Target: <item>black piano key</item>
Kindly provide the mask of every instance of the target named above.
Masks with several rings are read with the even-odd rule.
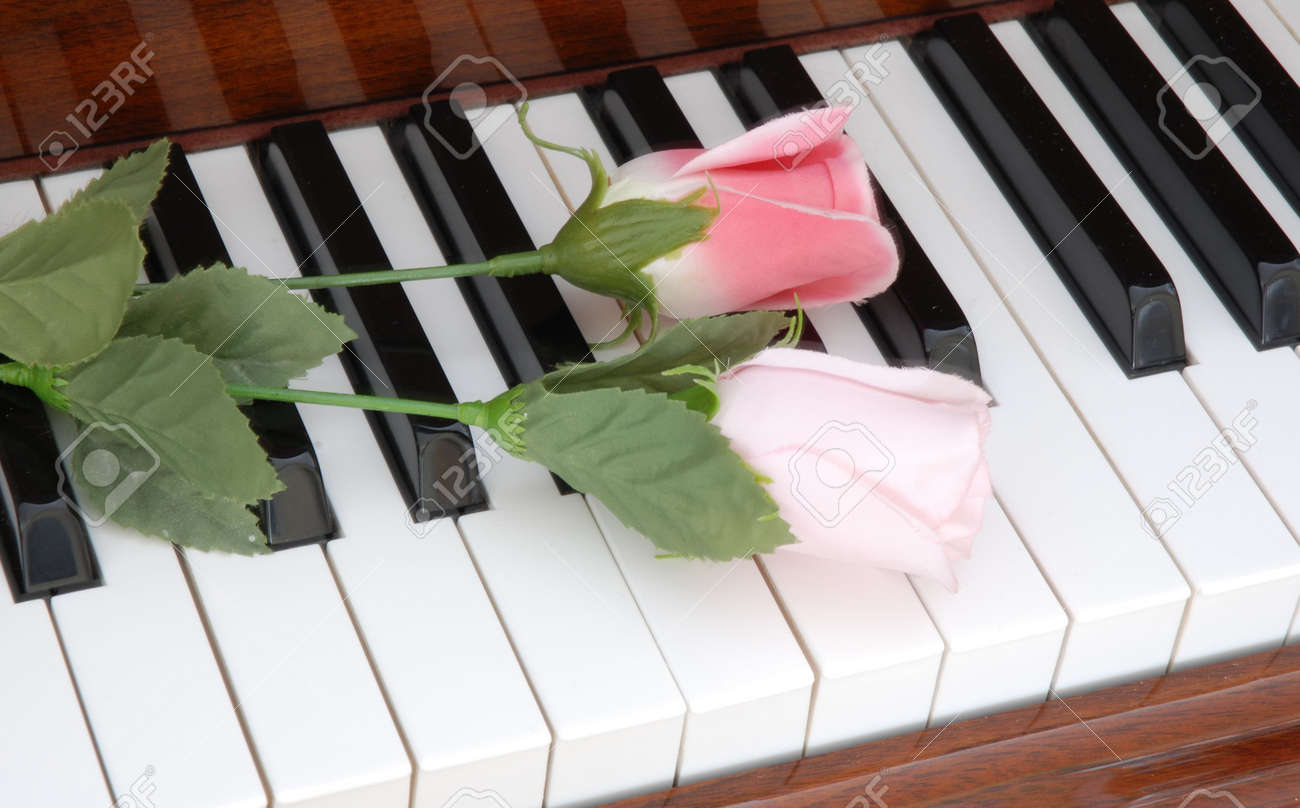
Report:
[[[1247,185],[1218,150],[1206,144],[1205,132],[1102,0],[1064,0],[1036,20],[1034,28],[1057,69],[1065,79],[1155,205],[1252,342],[1261,349],[1300,341],[1300,255]]]
[[[392,268],[322,124],[313,121],[276,127],[267,139],[254,145],[255,165],[305,275],[326,275]],[[363,394],[454,403],[456,396],[404,291],[397,284],[362,288],[313,290],[315,300],[343,316],[359,337],[340,354],[354,388]],[[469,427],[446,419],[401,414],[367,412],[368,417],[413,517],[419,520],[470,512],[486,507],[486,495],[478,475],[478,466]]]
[[[484,151],[475,146],[473,132],[464,117],[453,111],[452,102],[444,101],[413,107],[408,118],[394,120],[388,128],[389,141],[449,264],[479,261],[507,253],[527,251],[535,248]],[[591,359],[588,345],[551,278],[538,274],[510,278],[474,277],[457,279],[463,294],[508,386],[537,378],[560,364]],[[456,147],[456,154],[449,150],[442,139]],[[436,127],[437,138],[425,127]]]
[[[936,90],[1047,257],[1125,373],[1134,376],[1183,367],[1186,361],[1180,306],[1174,284],[1154,253],[979,15],[967,14],[940,20],[933,33],[915,39],[911,49]]]
[[[882,221],[899,224],[890,226],[903,259],[897,279],[885,292],[853,308],[890,365],[907,367],[919,366],[960,376],[982,386],[978,353],[973,331],[960,307],[940,278],[937,271],[888,198],[881,192],[877,198]]]
[[[174,143],[170,146],[168,170],[146,218],[142,234],[147,247],[145,270],[151,282],[164,282],[193,269],[208,266],[218,262],[229,265],[231,260],[218,229],[212,218],[196,179],[180,144]]]
[[[41,401],[27,389],[0,384],[0,510],[0,554],[14,599],[20,601],[101,585],[102,579],[85,524],[76,508],[69,477],[61,474],[60,453]]]
[[[673,98],[657,69],[651,65],[610,72],[604,85],[586,89],[583,98],[602,138],[619,164],[652,151],[702,147],[695,133]]]
[[[337,522],[325,492],[319,465],[310,438],[295,405],[282,402],[256,401],[242,407],[285,488],[254,507],[272,550],[331,539],[337,535]],[[219,263],[228,265],[232,262],[180,144],[172,144],[169,153],[169,169],[145,221],[144,236],[148,248],[144,270],[152,282],[163,282],[193,269]]]
[[[1194,80],[1210,84],[1218,92],[1221,105],[1216,114],[1224,128],[1232,128],[1295,208],[1300,209],[1300,89],[1270,50],[1259,39],[1251,27],[1229,0],[1143,0],[1139,3],[1173,50],[1179,54]]]
[[[854,308],[888,363],[897,366],[922,366],[958,375],[982,385],[976,340],[965,315],[888,197],[873,181],[881,218],[894,234],[900,255],[900,269],[896,281],[883,293]],[[747,52],[739,63],[723,67],[723,86],[738,115],[751,127],[780,116],[827,103],[794,53],[787,45]]]

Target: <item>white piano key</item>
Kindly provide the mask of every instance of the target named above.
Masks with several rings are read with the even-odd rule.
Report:
[[[665,78],[665,82],[679,108],[694,130],[702,145],[711,148],[745,133],[744,125],[733,111],[721,87],[711,71],[698,71]]]
[[[712,562],[657,558],[653,543],[624,526],[596,501],[590,500],[592,511],[686,702],[688,712],[676,779],[680,784],[800,756],[803,749],[814,675],[754,561]],[[571,94],[539,100],[532,105],[529,120],[534,130],[557,142],[595,149],[607,166],[614,165],[579,98]],[[567,218],[567,211],[551,202],[549,193],[527,177],[546,170],[540,158],[526,173],[497,167],[503,182],[536,241],[548,240]],[[583,199],[591,183],[584,163],[566,155],[543,154],[570,201]],[[590,320],[594,310],[582,306],[572,312],[582,328],[600,327]],[[634,340],[613,347],[615,353],[633,349]],[[737,681],[736,670],[746,670],[743,684]]]
[[[157,798],[195,805],[265,805],[265,793],[176,554],[168,543],[110,523],[88,527],[105,585],[52,598],[51,608],[113,792],[124,793],[146,774]],[[56,209],[101,171],[91,169],[41,179],[47,201]],[[73,439],[80,427],[64,416],[54,422],[63,443]]]
[[[1229,130],[1216,138],[1217,147],[1258,198],[1293,244],[1300,246],[1300,214],[1295,211],[1237,135]],[[1183,68],[1183,62],[1170,48],[1134,2],[1125,2],[1111,6],[1114,13],[1165,80],[1170,82]],[[1205,97],[1200,84],[1194,84],[1188,88],[1186,96],[1204,99],[1205,108],[1213,109],[1216,105]],[[1208,129],[1217,119],[1211,117],[1199,122]]]
[[[861,147],[874,174],[912,230],[971,323],[980,352],[982,375],[998,405],[992,409],[993,427],[986,447],[997,497],[1071,620],[1053,689],[1063,695],[1163,672],[1171,657],[1189,590],[1167,552],[1144,533],[1140,512],[980,268],[872,101],[858,89],[858,104],[846,127]],[[819,54],[804,59],[823,84],[838,65]],[[891,81],[896,69],[912,68],[901,47],[886,45]],[[866,57],[865,53],[848,51],[849,64]],[[852,89],[852,77],[841,75],[847,83],[838,89]]]
[[[578,805],[670,784],[681,738],[682,707],[680,697],[636,608],[618,610],[604,626],[592,626],[581,602],[556,604],[544,624],[534,623],[537,593],[528,579],[534,572],[527,561],[508,551],[512,544],[542,542],[550,551],[545,554],[560,582],[572,585],[571,570],[579,568],[612,600],[633,603],[581,497],[560,497],[548,478],[549,494],[526,497],[502,492],[508,481],[489,470],[484,479],[493,503],[500,503],[492,517],[482,513],[460,520],[469,545],[555,735],[545,804],[552,806]],[[573,678],[573,668],[585,664],[591,676],[606,676],[619,683],[584,704],[583,695],[592,692],[593,682]],[[535,536],[531,527],[546,522],[565,534],[561,541]],[[566,664],[547,650],[552,646],[568,647],[573,655]],[[349,147],[345,165],[350,171],[362,169],[357,153]],[[524,142],[524,156],[533,158],[534,170],[545,171],[530,144]],[[483,368],[495,368],[480,338],[478,352]],[[427,330],[437,326],[420,302],[415,303]],[[408,191],[405,216],[418,215]],[[603,727],[611,734],[596,738],[592,726]],[[488,143],[508,136],[499,131]],[[602,777],[591,777],[591,771],[604,771]],[[562,549],[555,555],[551,542]]]
[[[944,723],[957,713],[972,715],[1002,707],[1040,701],[1046,696],[1055,672],[1068,619],[995,500],[989,504],[985,526],[976,540],[977,550],[972,560],[959,564],[960,591],[955,595],[932,583],[913,576],[912,582],[948,647],[931,712],[931,722]],[[711,74],[703,73],[702,80],[681,78],[671,89],[688,118],[707,147],[734,136],[741,125]],[[829,351],[860,361],[885,364],[853,309],[846,304],[808,312]],[[843,76],[844,64],[838,54],[830,53],[804,62],[811,78],[824,91]],[[691,87],[680,80],[697,82]]]
[[[416,765],[413,806],[439,808],[463,788],[490,790],[513,805],[541,805],[550,738],[540,712],[460,538],[450,520],[413,524],[362,411],[302,406],[301,413],[311,435],[345,540],[328,543],[327,552]],[[335,146],[354,183],[365,183],[366,212],[396,266],[442,263],[429,233],[377,128],[334,133]],[[454,361],[442,362],[453,382],[465,386],[464,397],[490,396],[505,388],[452,280],[408,283],[405,288],[434,293],[413,303],[432,303],[442,327],[428,329],[437,346],[456,353]],[[252,176],[242,150],[190,156],[208,169],[203,191],[219,200],[241,198]],[[301,382],[303,387],[352,393],[340,363],[332,359]],[[480,357],[484,365],[467,367],[459,353]],[[263,224],[231,221],[228,226],[252,231]],[[206,165],[209,160],[229,159],[224,166]],[[503,467],[493,466],[491,473],[509,477]],[[213,187],[218,178],[241,180]],[[447,664],[449,650],[459,664]],[[541,483],[555,489],[543,472]]]
[[[527,186],[527,195],[533,202],[527,205],[516,204],[517,212],[535,245],[539,247],[552,240],[569,216],[566,200],[556,189],[537,150],[525,136],[511,111],[504,117],[506,122],[483,142],[483,149],[513,198],[517,198],[521,188]],[[624,327],[620,309],[616,301],[576,287],[559,277],[553,277],[556,285],[589,344],[606,342],[618,336]],[[544,139],[565,143],[557,131],[553,132],[555,118],[552,113],[559,98],[532,100],[530,104],[529,123],[535,134]],[[569,176],[575,171],[587,173],[585,163],[572,156],[548,152],[547,157],[552,166]],[[610,359],[636,347],[631,339],[592,351],[596,360]],[[481,115],[477,121],[501,120],[504,110]],[[572,203],[580,204],[585,194]],[[544,129],[540,122],[544,117],[547,122]],[[605,154],[606,166],[613,166]]]
[[[1295,457],[1300,456],[1300,434],[1291,428],[1292,414],[1300,409],[1300,365],[1292,349],[1256,351],[1153,207],[1134,184],[1122,182],[1127,171],[1066,90],[1022,28],[1015,24],[999,24],[993,29],[1059,121],[1159,257],[1176,284],[1184,316],[1186,346],[1194,361],[1182,374],[1221,429],[1231,429],[1240,436],[1244,451],[1236,453],[1293,533],[1300,524],[1300,480],[1294,472]]]
[[[1300,7],[1295,4],[1293,0],[1268,0],[1271,9],[1284,24],[1284,32],[1300,41]],[[1295,62],[1284,62],[1289,72],[1300,81],[1300,73]],[[1242,10],[1243,16],[1247,15],[1245,8],[1248,4],[1242,0],[1232,0]],[[1266,41],[1272,50],[1274,44],[1270,41]],[[1248,18],[1254,26],[1254,19],[1248,17]]]
[[[971,558],[953,563],[960,589],[953,594],[937,582],[915,574],[908,577],[947,646],[930,717],[930,725],[944,725],[958,716],[973,717],[1045,700],[1051,687],[1068,622],[1067,617],[995,498],[986,505],[983,525],[975,540]],[[849,304],[811,310],[808,314],[829,352],[881,366],[886,363]],[[809,58],[819,74],[823,68],[838,69],[839,55],[832,53],[825,59]]]
[[[1171,664],[1181,667],[1273,647],[1283,642],[1300,594],[1300,549],[1243,466],[1225,462],[1226,470],[1180,509],[1176,525],[1162,517],[1162,508],[1178,508],[1169,497],[1192,476],[1194,486],[1203,486],[1200,464],[1219,438],[1218,430],[1179,373],[1162,373],[1134,380],[1125,378],[1007,201],[999,191],[904,51],[892,42],[889,79],[867,88],[910,149],[930,184],[964,234],[990,281],[1000,292],[1134,495],[1147,506],[1146,515],[1160,526],[1164,543],[1191,585],[1192,595]],[[1130,542],[1152,542],[1133,530],[1127,530]]]
[[[7,593],[0,594],[0,634],[5,640],[7,664],[0,678],[0,724],[7,729],[0,757],[0,782],[4,782],[6,798],[16,805],[103,805],[112,803],[63,653],[44,601],[31,601],[15,604]]]
[[[816,755],[871,740],[922,729],[928,722],[945,645],[904,574],[857,564],[840,564],[798,553],[778,553],[762,556],[759,562],[777,598],[791,622],[817,675],[804,754]]]
[[[406,805],[411,793],[411,764],[324,553],[317,547],[302,547],[255,558],[185,550],[193,581],[275,804],[318,807],[361,803],[378,806]],[[276,277],[291,277],[297,270],[242,146],[189,155],[191,167],[235,264]],[[385,568],[402,562],[375,551],[361,580],[345,577],[348,599],[383,595]],[[341,520],[353,513],[346,505],[353,479],[333,479],[321,456],[323,476]],[[345,542],[371,543],[384,524],[341,521]],[[336,475],[339,464],[333,444],[323,441]],[[392,518],[393,530],[401,530],[400,505]],[[339,374],[337,359],[329,359],[330,373]]]
[[[771,587],[797,633],[817,676],[804,753],[812,755],[877,738],[923,728],[929,719],[945,645],[905,574],[862,566],[839,564],[800,554],[778,552],[760,558]],[[668,78],[668,88],[705,146],[714,146],[744,132],[711,73],[702,72]]]
[[[688,710],[677,777],[678,785],[799,757],[803,753],[813,681],[812,672],[753,560],[722,562],[657,558],[658,550],[648,539],[622,525],[598,500],[590,500],[590,506],[685,699]]]
[[[334,132],[329,136],[363,203],[364,208],[394,268],[442,265],[446,262],[384,138],[377,126]],[[404,283],[402,287],[420,319],[426,334],[459,400],[487,400],[503,392],[507,387],[454,279],[436,279]],[[474,429],[480,465],[494,507],[507,507],[512,501],[534,497],[551,498],[558,493],[550,474],[540,465],[518,459],[484,442],[481,431]]]
[[[586,806],[669,787],[674,779],[686,708],[637,606],[592,519],[584,499],[575,495],[536,501],[507,510],[489,510],[461,517],[460,526],[474,559],[551,727],[554,740],[545,804],[554,808]]]
[[[1300,6],[1292,0],[1277,0],[1270,6],[1270,0],[1229,0],[1266,47],[1295,81],[1300,82],[1300,43],[1297,39],[1295,31],[1300,31]]]
[[[0,580],[0,630],[8,662],[0,672],[0,725],[7,729],[0,757],[0,783],[4,783],[6,798],[17,804],[90,805],[111,802],[102,770],[49,610],[43,600],[14,603],[9,588]],[[9,233],[28,220],[42,217],[44,210],[35,184],[27,180],[0,184],[0,236]]]
[[[80,190],[88,183],[102,174],[103,170],[99,168],[91,168],[44,176],[40,179],[41,188],[52,210],[56,210]]]

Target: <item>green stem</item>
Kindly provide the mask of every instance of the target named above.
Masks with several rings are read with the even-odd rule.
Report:
[[[332,393],[328,392],[237,384],[228,384],[226,388],[227,393],[237,399],[253,399],[346,407],[376,411],[393,412],[444,418],[467,424],[480,424],[485,405],[479,401],[445,403],[390,397]]]
[[[498,256],[486,261],[448,266],[396,269],[283,279],[279,282],[285,287],[292,290],[369,286],[410,281],[483,275],[502,277],[541,273],[545,270],[543,254],[539,250]],[[135,293],[139,294],[160,288],[165,285],[161,283],[148,283],[135,286]]]

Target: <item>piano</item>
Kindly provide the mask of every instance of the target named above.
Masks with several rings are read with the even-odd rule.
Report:
[[[475,260],[548,242],[587,190],[582,163],[532,147],[513,115],[527,99],[533,128],[551,141],[594,148],[609,166],[653,150],[716,145],[780,114],[844,103],[904,258],[898,284],[876,300],[812,311],[806,346],[869,362],[936,367],[980,382],[995,398],[989,452],[995,496],[955,594],[922,579],[784,554],[720,564],[663,559],[598,504],[452,424],[320,407],[257,404],[248,414],[288,488],[258,510],[274,553],[253,558],[203,553],[144,538],[77,504],[62,464],[79,433],[18,389],[1,391],[0,801],[43,806],[398,808],[1085,806],[1291,806],[1300,792],[1300,429],[1300,5],[1291,0],[916,0],[624,1],[227,0],[0,3],[0,233],[50,212],[116,157],[166,134],[173,142],[171,172],[142,231],[153,281],[221,260],[274,278]],[[562,362],[584,360],[619,321],[614,304],[547,277],[429,281],[320,294],[361,337],[306,377],[311,388],[445,399],[487,397]]]

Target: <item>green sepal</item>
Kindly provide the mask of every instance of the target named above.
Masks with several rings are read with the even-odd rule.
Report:
[[[209,357],[227,383],[282,387],[339,351],[342,344],[357,337],[341,317],[292,292],[273,280],[248,274],[246,270],[219,264],[182,275],[131,301],[119,332],[119,337],[149,335],[180,339]]]
[[[692,377],[693,384],[669,396],[670,399],[683,402],[687,407],[700,413],[710,420],[717,414],[721,403],[717,388],[718,369],[710,369],[693,365],[689,365],[664,372],[668,375],[686,375]]]
[[[457,406],[458,411],[457,420],[465,424],[483,429],[497,445],[514,455],[521,457],[525,455],[524,438],[524,401],[525,385],[519,385],[486,402],[476,401],[461,402]]]
[[[691,558],[727,560],[770,551],[796,540],[753,470],[731,449],[728,439],[700,413],[662,393],[604,388],[568,393],[549,393],[536,381],[522,388],[524,457],[543,464],[578,490],[596,497],[627,526],[642,533],[664,552]]]
[[[720,209],[697,204],[706,191],[703,187],[679,200],[670,201],[636,198],[603,205],[609,186],[608,176],[595,150],[560,145],[537,137],[526,122],[528,103],[521,106],[517,114],[524,134],[537,146],[574,156],[586,162],[592,179],[589,193],[552,241],[539,250],[543,258],[543,272],[559,275],[580,288],[622,301],[632,330],[639,326],[641,313],[648,313],[653,337],[658,327],[659,305],[652,278],[642,270],[654,261],[705,239]]]
[[[623,301],[630,311],[644,310],[656,323],[659,309],[653,279],[642,270],[652,262],[705,238],[716,215],[716,210],[693,204],[698,194],[675,202],[638,198],[625,200],[591,210],[584,210],[586,203],[564,225],[551,243],[542,247],[543,271],[559,275],[580,288]]]
[[[769,345],[779,332],[791,326],[791,318],[779,312],[756,311],[682,321],[632,353],[607,361],[566,365],[544,375],[538,382],[551,392],[573,392],[601,388],[662,392],[675,397],[697,387],[699,375],[681,374],[676,369],[689,367],[709,369],[716,375],[748,359]],[[692,393],[690,401],[705,401]]]
[[[148,216],[152,202],[165,176],[168,164],[170,142],[161,138],[144,150],[118,159],[98,177],[92,180],[69,200],[68,205],[76,205],[95,199],[117,199],[127,204],[139,224]]]

